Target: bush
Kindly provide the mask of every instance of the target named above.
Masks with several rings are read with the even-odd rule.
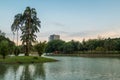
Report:
[[[41,42],[35,45],[36,52],[37,51],[39,56],[40,56],[45,52],[46,42]]]
[[[98,47],[97,46],[96,51],[104,51],[106,50],[102,47]]]
[[[9,50],[9,45],[8,41],[1,41],[0,44],[0,53],[3,57],[4,60],[7,54],[8,56]]]

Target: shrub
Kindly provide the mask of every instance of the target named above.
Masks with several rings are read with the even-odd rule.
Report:
[[[9,45],[8,41],[4,40],[6,41],[1,41],[0,44],[0,53],[3,57],[4,60],[7,54],[8,56],[9,50]]]

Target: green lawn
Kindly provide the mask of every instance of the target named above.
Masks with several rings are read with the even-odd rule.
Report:
[[[20,63],[18,64],[27,63],[38,63],[51,62],[57,61],[57,60],[49,58],[41,57],[27,56],[15,56],[13,57],[8,57],[5,59],[0,58],[0,63]]]

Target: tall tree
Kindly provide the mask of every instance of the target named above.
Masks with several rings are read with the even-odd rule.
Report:
[[[20,15],[19,20],[17,20],[18,24],[18,25],[20,28],[22,32],[21,39],[23,45],[25,45],[25,55],[28,56],[29,56],[30,46],[32,45],[32,41],[33,43],[36,39],[38,37],[34,34],[38,32],[39,32],[39,28],[41,27],[40,23],[41,23],[39,19],[38,17],[37,19],[37,13],[35,9],[35,8],[26,7],[26,8],[23,14],[18,14],[16,15]]]

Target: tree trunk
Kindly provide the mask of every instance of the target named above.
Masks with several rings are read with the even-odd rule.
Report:
[[[14,41],[15,34],[13,32],[13,43]]]
[[[7,56],[3,55],[3,59],[7,58],[5,57]]]
[[[25,56],[29,56],[29,48],[28,44],[30,43],[26,42],[26,49]]]
[[[29,49],[30,39],[29,41],[30,33],[29,29],[30,27],[30,19],[29,17],[28,22],[26,28],[27,26],[27,30],[26,34],[27,32],[26,41],[26,51],[25,56],[29,56]]]
[[[18,45],[18,29],[17,31],[17,47]]]

